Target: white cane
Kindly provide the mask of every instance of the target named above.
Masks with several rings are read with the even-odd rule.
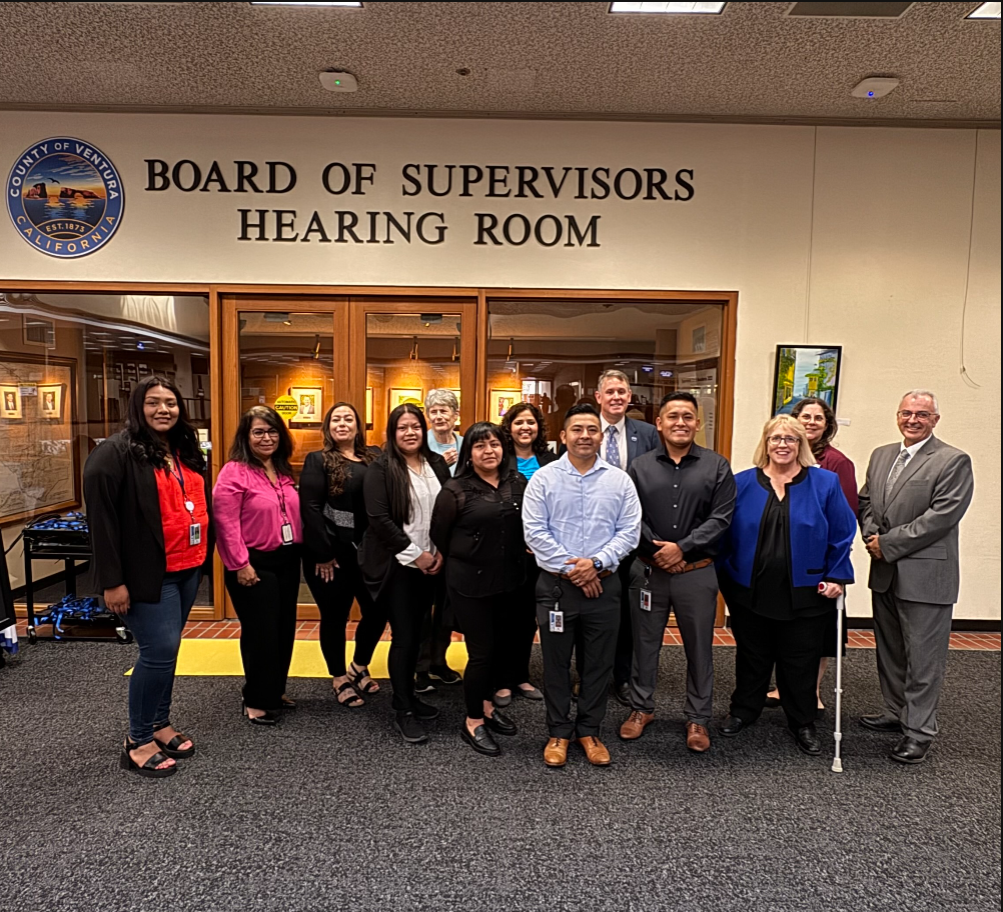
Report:
[[[845,608],[844,594],[840,593],[836,600],[837,620],[836,674],[835,681],[835,703],[834,756],[831,768],[833,772],[839,773],[843,772],[840,752],[842,736],[841,727],[842,666],[844,614]]]

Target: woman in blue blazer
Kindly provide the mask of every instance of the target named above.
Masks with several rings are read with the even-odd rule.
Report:
[[[802,424],[789,416],[781,415],[767,421],[754,458],[756,467],[736,474],[737,498],[732,524],[722,543],[717,568],[721,590],[728,604],[736,646],[736,686],[721,733],[732,737],[757,720],[763,708],[770,676],[775,664],[782,705],[797,746],[810,756],[820,753],[820,746],[815,726],[817,668],[834,601],[854,578],[849,554],[857,523],[841,489],[838,475],[817,467]]]

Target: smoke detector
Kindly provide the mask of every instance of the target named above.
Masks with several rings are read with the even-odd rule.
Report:
[[[860,82],[850,93],[854,97],[872,99],[886,96],[901,84],[898,79],[889,77],[869,77]]]
[[[356,92],[358,89],[358,83],[356,77],[352,74],[345,71],[333,70],[319,73],[319,79],[322,87],[328,91],[335,92]]]

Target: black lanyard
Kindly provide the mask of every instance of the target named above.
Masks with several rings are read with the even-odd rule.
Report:
[[[281,515],[284,522],[288,524],[288,520],[281,476],[277,476],[278,483],[273,483],[265,471],[266,479],[276,493],[279,502]]]

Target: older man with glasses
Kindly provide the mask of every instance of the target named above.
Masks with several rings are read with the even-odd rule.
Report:
[[[959,590],[959,524],[972,500],[974,483],[971,459],[966,453],[937,439],[933,433],[941,417],[935,394],[926,390],[912,390],[903,397],[896,415],[902,442],[879,447],[871,456],[863,489],[860,493],[860,526],[871,560],[869,587],[872,591],[878,670],[885,707],[881,713],[863,716],[860,721],[867,728],[901,736],[889,757],[898,762],[914,765],[923,761],[938,730],[936,712],[944,674],[954,604]]]

